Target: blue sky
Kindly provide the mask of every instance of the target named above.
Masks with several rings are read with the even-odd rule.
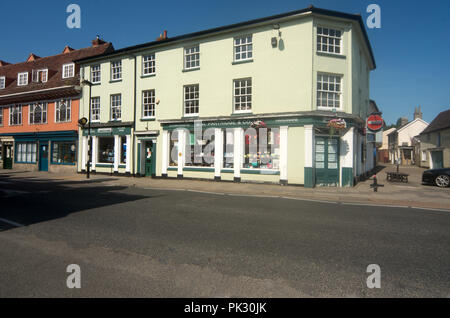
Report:
[[[39,56],[53,55],[61,52],[65,45],[77,48],[89,46],[92,39],[98,34],[106,40],[113,42],[116,49],[154,40],[164,29],[168,30],[169,37],[289,11],[304,8],[312,4],[317,7],[353,13],[360,13],[365,21],[368,16],[366,9],[369,4],[376,3],[381,7],[382,29],[368,29],[378,68],[371,74],[371,98],[375,100],[383,112],[384,119],[389,123],[395,122],[400,115],[412,119],[415,106],[421,105],[425,120],[429,122],[440,112],[450,108],[450,99],[446,96],[450,89],[450,1],[444,0],[419,1],[415,0],[340,0],[271,0],[190,0],[178,1],[168,0],[160,1],[138,0],[118,1],[114,0],[28,1],[21,1],[4,1],[1,6],[0,19],[4,28],[0,40],[0,59],[14,63],[24,61],[32,51]],[[80,5],[82,12],[82,22],[81,29],[67,29],[66,24],[66,8],[71,2]]]

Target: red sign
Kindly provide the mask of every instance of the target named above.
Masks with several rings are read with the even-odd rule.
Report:
[[[379,115],[373,114],[375,115],[370,115],[367,119],[367,127],[372,131],[379,131],[383,126],[383,120],[381,116]]]

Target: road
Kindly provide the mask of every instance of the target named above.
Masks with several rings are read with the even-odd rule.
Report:
[[[0,181],[0,297],[450,297],[450,213],[442,211],[324,203],[320,202],[258,197],[108,186],[101,179],[90,182],[64,181],[49,181],[37,179],[15,180],[2,175]],[[381,289],[369,289],[366,284],[368,264],[378,264],[381,269]],[[81,267],[81,289],[69,289],[66,284],[68,274],[65,270],[70,263]]]

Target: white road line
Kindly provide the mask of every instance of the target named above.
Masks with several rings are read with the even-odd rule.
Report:
[[[403,208],[410,208],[410,206],[391,205],[385,205],[373,204],[361,203],[357,203],[343,202],[340,204],[345,205],[363,206],[384,207]]]
[[[362,203],[358,203],[342,202],[321,200],[300,198],[281,196],[259,195],[241,194],[225,193],[211,192],[198,190],[184,189],[157,188],[143,188],[149,190],[174,191],[180,191],[200,193],[217,195],[226,196],[251,197],[260,198],[269,198],[284,199],[302,201],[322,203],[331,204],[338,204],[356,206],[369,206],[373,207],[396,208],[410,208],[415,209],[436,211],[443,212],[450,212],[450,210],[440,209],[427,208],[423,207],[403,206],[399,205],[385,205]]]
[[[442,209],[429,208],[421,207],[411,207],[412,209],[427,210],[442,212],[446,212],[449,213],[450,211],[450,210]]]
[[[25,226],[21,224],[16,222],[1,218],[0,217],[0,221],[4,222],[17,227],[22,227]]]

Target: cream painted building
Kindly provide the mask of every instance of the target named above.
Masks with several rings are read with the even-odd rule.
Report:
[[[144,176],[236,181],[267,182],[304,185],[310,187],[318,185],[351,186],[357,178],[371,170],[366,160],[374,154],[366,146],[364,128],[369,106],[369,73],[376,67],[371,47],[360,16],[310,7],[306,9],[171,38],[163,36],[156,41],[122,49],[94,58],[79,60],[84,78],[93,84],[84,86],[80,108],[80,117],[88,118],[91,105],[92,170],[98,173],[119,173]],[[88,159],[88,131],[83,128],[80,132],[79,172],[84,172]],[[344,129],[329,129],[328,124],[333,118],[346,125]],[[194,133],[195,127],[201,127],[201,137]],[[262,141],[267,142],[267,147],[259,146]],[[197,148],[199,154],[192,155]]]

